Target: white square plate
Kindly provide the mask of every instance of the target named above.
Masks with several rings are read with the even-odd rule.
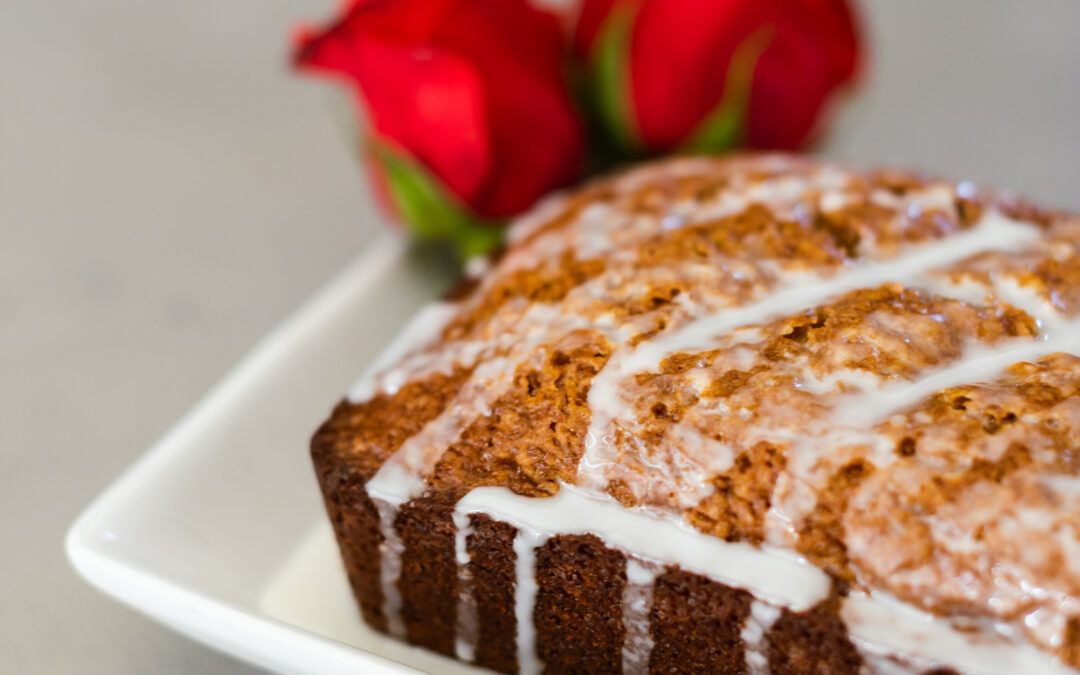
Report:
[[[401,240],[387,234],[253,349],[190,413],[82,513],[67,534],[66,549],[73,566],[93,585],[146,614],[203,643],[267,668],[288,673],[361,673],[468,672],[463,665],[393,641],[365,628],[354,604],[323,509],[307,452],[308,437],[361,371],[421,306],[447,289],[453,277],[446,268],[412,254]]]

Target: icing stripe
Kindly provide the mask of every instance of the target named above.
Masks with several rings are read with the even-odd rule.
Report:
[[[625,636],[622,654],[622,667],[623,675],[634,675],[648,672],[649,659],[653,646],[653,641],[650,634],[650,616],[653,598],[653,585],[660,566],[626,557],[626,572],[627,582],[623,593],[622,604],[623,616],[622,621],[625,632]]]
[[[520,675],[535,675],[543,670],[536,652],[534,610],[538,589],[535,572],[535,550],[545,542],[549,535],[526,527],[519,527],[514,542],[516,581],[514,598],[517,629],[518,667]]]
[[[627,584],[624,594],[624,623],[627,633],[623,654],[624,673],[645,672],[651,647],[648,619],[657,565],[648,559],[667,562],[727,584],[747,588],[756,596],[741,636],[746,645],[748,673],[767,673],[767,631],[780,613],[777,603],[800,612],[828,595],[828,578],[817,568],[785,555],[699,534],[676,521],[662,519],[612,503],[595,501],[564,485],[555,497],[539,499],[518,496],[503,487],[477,487],[458,503],[455,519],[482,512],[519,528],[514,541],[516,585],[515,594],[519,669],[525,675],[543,670],[536,654],[533,613],[536,599],[535,550],[552,536],[602,532],[605,544],[641,558],[627,560]],[[948,666],[976,674],[1001,675],[1018,672],[1043,672],[1056,675],[1074,672],[1049,655],[992,630],[973,633],[956,630],[948,622],[888,599],[851,595],[840,612],[858,649],[872,659],[894,662],[894,658],[925,668]],[[779,597],[778,590],[786,591],[786,597]]]
[[[930,371],[917,381],[896,383],[882,387],[865,388],[841,401],[834,410],[833,417],[838,420],[861,419],[869,426],[905,409],[938,392],[951,387],[977,383],[999,376],[1002,371],[1016,363],[1035,360],[1057,352],[1080,353],[1080,321],[1068,321],[1043,299],[1028,289],[997,279],[990,287],[976,286],[979,290],[991,292],[996,299],[1010,304],[1036,319],[1042,333],[1036,338],[1017,338],[992,346],[975,345],[966,349],[962,358],[944,367]],[[972,295],[969,284],[922,283],[917,286],[942,297],[978,302]]]
[[[889,598],[850,595],[841,607],[841,616],[850,631],[852,640],[862,652],[884,656],[900,654],[913,665],[928,668],[946,666],[974,675],[1013,675],[1019,673],[1038,673],[1044,675],[1076,675],[1076,671],[1062,664],[1055,658],[1029,645],[1015,642],[1008,637],[992,630],[983,630],[975,633],[957,630],[946,620],[937,618]]]
[[[636,373],[655,371],[663,360],[671,354],[708,348],[716,338],[739,328],[758,324],[819,305],[833,297],[864,288],[872,288],[888,282],[906,283],[919,281],[929,270],[958,262],[979,253],[997,250],[1016,250],[1037,239],[1040,232],[1035,228],[992,211],[985,214],[975,226],[946,240],[912,247],[896,259],[853,266],[850,270],[826,279],[814,276],[791,279],[780,289],[758,302],[715,312],[692,321],[678,331],[642,343],[635,348],[617,351],[593,380],[588,398],[592,419],[589,432],[593,438],[602,439],[611,421],[618,416],[625,406],[619,383]],[[602,467],[611,461],[607,442],[595,442],[585,453],[579,466],[579,484],[603,490],[605,480]]]
[[[863,288],[872,288],[888,282],[906,283],[918,279],[928,270],[949,265],[983,252],[999,250],[1014,250],[1036,239],[1040,232],[1030,225],[1015,221],[992,211],[974,227],[948,239],[914,247],[899,258],[854,267],[849,271],[827,279],[793,277],[791,283],[758,302],[713,313],[693,321],[679,331],[645,342],[629,353],[633,355],[625,365],[636,372],[655,367],[670,353],[708,348],[715,338],[740,327],[762,323],[770,318],[800,311],[816,306],[830,298]]]
[[[398,510],[397,505],[373,498],[380,516],[380,529],[384,539],[380,545],[381,561],[380,571],[382,591],[384,598],[384,614],[387,619],[388,632],[396,638],[405,639],[406,632],[402,616],[402,600],[397,584],[401,571],[401,558],[404,545],[394,526]]]
[[[906,382],[870,390],[864,390],[852,395],[837,405],[833,414],[836,419],[864,419],[870,422],[883,421],[891,415],[904,410],[933,394],[951,387],[982,382],[996,377],[1009,366],[1019,362],[1035,360],[1056,352],[1080,352],[1080,322],[1067,331],[1040,339],[1025,339],[1010,341],[1004,348],[974,347],[961,359],[914,382]]]
[[[455,303],[435,302],[424,307],[407,324],[383,352],[367,367],[347,394],[348,400],[353,403],[361,403],[370,399],[382,388],[380,380],[387,373],[396,366],[411,352],[419,346],[431,341],[458,312],[459,308]],[[392,388],[400,387],[401,382],[397,381]]]
[[[768,642],[766,637],[772,626],[781,615],[781,609],[755,599],[751,605],[751,609],[741,632],[740,636],[744,643],[747,672],[751,675],[768,675],[769,671],[768,656]]]
[[[467,540],[473,529],[469,515],[456,510],[452,513],[455,527],[455,555],[458,566],[458,598],[455,652],[458,659],[472,663],[475,659],[475,653],[478,637],[478,618],[471,573],[469,566],[470,558],[467,547]]]
[[[589,322],[580,316],[560,317],[554,305],[535,304],[520,318],[519,325],[530,327],[525,338],[515,344],[508,355],[481,357],[471,375],[444,411],[401,445],[379,468],[365,486],[370,495],[403,502],[422,495],[426,487],[426,478],[434,469],[444,450],[452,444],[470,424],[490,411],[490,407],[511,386],[515,370],[529,359],[537,356],[536,349],[551,337],[548,329],[557,324],[565,334],[577,329],[589,327]],[[401,377],[399,370],[387,372],[387,377],[395,380]]]
[[[422,495],[426,486],[425,479],[436,464],[446,447],[459,437],[462,431],[486,410],[509,384],[508,375],[512,368],[506,358],[492,358],[478,365],[469,379],[442,413],[430,421],[417,433],[407,439],[379,468],[376,474],[365,484],[369,494],[390,500],[407,501]]]
[[[556,496],[547,498],[522,497],[503,487],[476,487],[457,504],[457,510],[467,513],[484,513],[518,527],[519,531],[538,532],[544,537],[561,534],[596,534],[609,546],[628,554],[655,561],[679,566],[684,570],[704,575],[731,586],[750,590],[770,601],[797,611],[808,609],[827,596],[830,583],[826,573],[792,553],[738,542],[733,543],[699,533],[675,518],[661,518],[638,509],[628,509],[613,501],[601,501],[587,497],[572,486],[563,485]]]

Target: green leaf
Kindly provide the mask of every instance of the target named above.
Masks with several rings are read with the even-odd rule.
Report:
[[[601,28],[591,59],[594,107],[619,151],[629,155],[639,154],[641,147],[635,123],[628,58],[630,45],[630,36],[635,14],[629,7],[615,6]]]
[[[736,47],[728,64],[722,98],[689,135],[682,145],[681,150],[711,153],[732,149],[744,141],[745,124],[754,72],[759,59],[774,37],[775,32],[772,26],[761,26]]]
[[[372,142],[372,155],[382,166],[391,198],[412,235],[419,240],[447,243],[452,245],[461,261],[489,253],[502,242],[504,222],[498,221],[487,221],[475,215],[442,185],[436,177],[418,162],[395,151],[383,143]]]

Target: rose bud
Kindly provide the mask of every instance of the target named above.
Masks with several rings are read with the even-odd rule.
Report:
[[[860,40],[850,7],[845,0],[584,0],[575,32],[575,52],[584,65],[590,102],[601,124],[622,154],[651,154],[670,151],[714,152],[739,147],[794,149],[802,147],[815,136],[833,94],[853,80],[860,63]]]
[[[383,191],[383,200],[419,238],[450,240],[466,256],[484,252],[499,241],[498,225],[506,218],[524,210],[546,192],[576,180],[581,169],[584,142],[581,124],[570,100],[564,73],[566,41],[555,17],[520,0],[356,0],[332,24],[317,30],[301,30],[294,57],[299,68],[335,76],[354,86],[368,121],[367,153],[377,191]]]

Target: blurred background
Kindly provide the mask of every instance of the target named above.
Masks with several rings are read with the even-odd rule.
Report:
[[[58,3],[0,1],[0,321],[0,670],[22,673],[251,672],[248,668],[172,634],[91,590],[71,572],[62,554],[63,532],[79,511],[192,404],[250,345],[362,249],[383,226],[333,114],[329,86],[289,75],[285,37],[297,20],[326,18],[338,2],[282,0],[171,3],[128,0]],[[872,42],[872,73],[858,103],[845,113],[822,152],[868,163],[901,164],[1017,190],[1046,205],[1080,209],[1080,4],[1072,0],[864,0],[861,5]]]

